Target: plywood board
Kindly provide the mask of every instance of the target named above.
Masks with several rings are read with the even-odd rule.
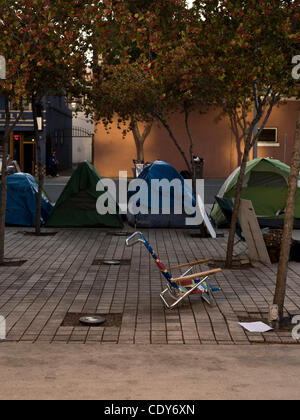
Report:
[[[259,261],[266,264],[271,264],[270,258],[263,237],[256,215],[251,201],[242,199],[241,201],[239,218],[241,227],[248,247],[251,261]]]

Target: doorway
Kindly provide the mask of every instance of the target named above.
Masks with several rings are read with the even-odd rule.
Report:
[[[25,142],[23,143],[24,155],[23,172],[27,173],[34,174],[35,162],[35,144],[34,142],[28,143],[30,142]]]
[[[10,145],[10,154],[13,160],[16,160],[20,166],[22,172],[28,173],[34,175],[35,161],[35,149],[34,132],[22,132],[20,133],[15,133],[11,136]]]

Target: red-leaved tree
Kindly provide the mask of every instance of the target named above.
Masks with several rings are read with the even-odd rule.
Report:
[[[36,216],[36,234],[40,233],[41,203],[44,175],[43,171],[40,136],[37,123],[37,118],[42,99],[46,95],[65,97],[69,94],[76,97],[84,96],[86,63],[87,59],[86,54],[88,47],[88,42],[84,29],[88,22],[88,17],[94,6],[93,2],[87,2],[59,0],[55,2],[47,0],[22,0],[12,3],[2,14],[2,23],[5,28],[5,42],[12,51],[9,61],[9,72],[7,84],[9,84],[11,74],[15,71],[21,76],[16,82],[21,91],[21,96],[32,104],[32,108],[37,154],[37,163],[39,187]]]

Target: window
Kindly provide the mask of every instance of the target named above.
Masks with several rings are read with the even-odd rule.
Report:
[[[24,112],[25,111],[30,111],[32,110],[31,103],[27,101],[23,101]],[[10,111],[17,111],[19,110],[18,107],[15,102],[10,102],[9,107]]]
[[[56,147],[58,145],[63,145],[64,143],[64,130],[55,130],[54,133],[54,139]]]
[[[269,127],[263,129],[259,139],[258,145],[267,147],[268,146],[273,146],[278,147],[280,146],[278,142],[278,130],[277,128],[273,128]]]

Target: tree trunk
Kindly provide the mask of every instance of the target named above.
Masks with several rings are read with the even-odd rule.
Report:
[[[8,144],[7,140],[4,138],[3,143],[4,141],[3,148],[2,160],[1,181],[1,197],[0,220],[0,265],[4,264],[5,248],[5,224],[6,214],[7,192],[7,170],[6,172],[7,166]]]
[[[192,168],[188,160],[184,151],[180,145],[180,144],[176,138],[171,128],[165,119],[158,113],[154,113],[153,116],[159,120],[161,122],[168,132],[171,139],[181,155],[184,160],[186,164],[186,166],[189,172],[192,173]]]
[[[192,174],[192,187],[194,195],[197,204],[197,191],[196,166],[194,160],[194,140],[190,129],[189,120],[189,116],[190,114],[187,108],[185,110],[185,124],[187,133],[189,138],[190,145],[189,152],[190,150],[190,155]],[[204,237],[203,238],[207,237],[208,233],[205,225],[203,221],[200,225],[200,237]]]
[[[153,121],[149,121],[146,126],[142,134],[141,134],[139,129],[138,124],[135,120],[132,120],[131,123],[132,130],[136,146],[137,154],[137,160],[145,161],[144,160],[144,144],[147,138],[150,133],[153,123]]]
[[[192,183],[192,187],[195,198],[197,199],[196,194],[197,193],[196,188],[196,168],[194,160],[194,140],[190,129],[189,122],[189,117],[190,113],[189,113],[188,109],[185,109],[185,123],[186,131],[188,135],[190,145],[189,148],[190,155],[191,169]]]
[[[0,265],[4,263],[5,249],[5,226],[6,214],[7,192],[7,160],[9,144],[10,136],[14,128],[21,118],[23,114],[23,106],[22,102],[20,111],[18,115],[12,125],[11,122],[9,106],[9,96],[6,94],[4,94],[5,106],[5,125],[3,142],[2,146],[3,150],[2,159],[1,182],[1,195],[0,218]]]
[[[1,196],[0,219],[0,265],[4,264],[5,248],[5,227],[6,213],[7,191],[7,166],[8,146],[10,134],[9,125],[10,127],[10,114],[9,109],[8,98],[9,97],[5,96],[5,129],[2,147],[3,152],[2,155],[1,185]]]
[[[244,177],[251,147],[251,138],[248,134],[248,137],[245,146],[244,154],[237,183],[235,199],[232,217],[228,240],[226,262],[226,268],[231,268],[232,264],[233,257],[234,241],[235,237],[236,227],[238,220],[240,204],[241,197],[243,185]]]
[[[243,136],[241,136],[238,126],[237,119],[237,115],[235,111],[231,113],[229,113],[230,122],[231,126],[231,130],[234,136],[235,140],[237,154],[238,160],[238,166],[240,166],[242,162],[242,156],[243,158],[242,150],[242,146],[241,141],[242,143]]]
[[[284,304],[286,291],[286,286],[288,267],[292,237],[292,235],[294,220],[295,198],[297,189],[297,183],[299,175],[300,163],[300,108],[296,128],[296,133],[294,142],[290,176],[289,179],[289,185],[287,199],[286,209],[281,249],[280,258],[278,267],[276,289],[273,303],[278,305],[279,313],[279,321],[281,321],[283,317]]]
[[[145,158],[144,157],[144,150],[143,143],[137,142],[136,141],[137,155],[137,160],[142,161],[144,162]]]
[[[32,100],[32,109],[34,124],[35,139],[36,143],[37,151],[37,159],[38,181],[38,192],[36,212],[36,216],[35,231],[36,235],[40,235],[41,231],[41,215],[42,195],[44,179],[42,161],[41,151],[40,138],[37,121],[37,103],[34,97]]]
[[[8,95],[4,95],[5,107],[5,125],[3,142],[2,147],[3,152],[2,155],[1,183],[1,196],[0,219],[0,265],[4,264],[5,248],[5,224],[6,212],[7,190],[7,181],[6,183],[7,175],[7,164],[8,146],[10,135],[10,119],[9,100]]]
[[[280,100],[280,95],[274,93],[267,107],[267,110],[264,116],[264,111],[270,91],[270,89],[266,92],[263,100],[257,101],[257,94],[256,87],[254,84],[254,94],[256,105],[256,111],[255,116],[250,125],[248,127],[247,118],[247,112],[242,108],[242,114],[241,121],[238,120],[238,113],[234,112],[234,114],[231,113],[230,118],[232,119],[231,124],[233,131],[237,138],[241,139],[244,138],[245,140],[243,160],[242,161],[237,185],[234,205],[228,241],[227,250],[226,262],[225,264],[226,268],[231,268],[233,257],[234,241],[237,221],[238,220],[241,196],[244,178],[245,173],[250,151],[254,144],[254,143],[258,141],[261,133],[264,129],[274,107]],[[260,131],[254,134],[253,134],[257,125],[262,120]],[[239,126],[243,135],[239,136],[238,126]]]

